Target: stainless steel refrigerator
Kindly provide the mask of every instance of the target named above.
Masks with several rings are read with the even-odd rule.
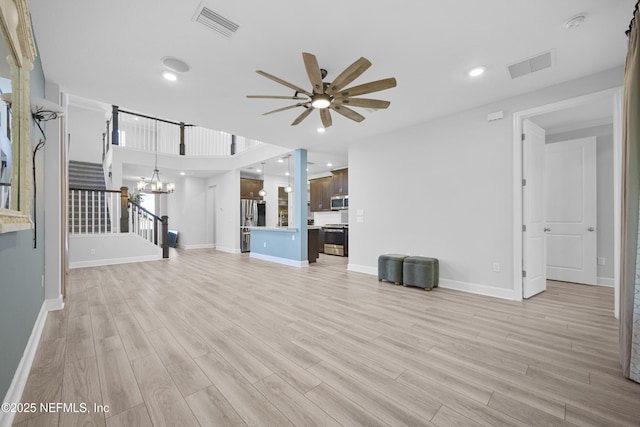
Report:
[[[247,199],[241,199],[240,212],[240,226],[241,248],[241,252],[250,252],[250,227],[265,226],[266,220],[265,216],[266,214],[266,204],[264,201],[260,201]]]

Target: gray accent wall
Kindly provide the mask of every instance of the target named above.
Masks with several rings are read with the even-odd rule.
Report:
[[[40,191],[37,198],[37,210],[36,215],[38,227],[37,238],[37,248],[33,249],[33,230],[0,234],[0,395],[4,398],[10,386],[16,370],[19,364],[41,308],[44,301],[44,290],[42,286],[42,279],[44,271],[44,193]],[[44,98],[45,81],[40,61],[37,57],[31,75],[31,96]],[[36,157],[36,181],[38,190],[44,188],[44,166],[43,153],[39,152]],[[33,149],[42,136],[36,126],[32,122],[31,135],[31,148]]]

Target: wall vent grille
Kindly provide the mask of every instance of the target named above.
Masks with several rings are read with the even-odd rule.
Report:
[[[216,12],[202,5],[197,10],[194,20],[217,32],[225,37],[229,38],[232,37],[239,28],[239,24],[236,23]]]
[[[508,66],[509,73],[512,79],[515,79],[550,67],[554,65],[554,51],[552,50]]]

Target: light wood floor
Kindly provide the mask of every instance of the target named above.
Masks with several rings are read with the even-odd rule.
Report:
[[[298,269],[211,250],[177,251],[166,261],[73,270],[70,274],[66,310],[49,314],[22,402],[85,403],[91,413],[19,413],[14,421],[19,425],[202,426],[295,426],[506,425],[558,425],[597,426],[640,425],[640,385],[621,378],[617,352],[618,328],[613,316],[613,289],[550,282],[546,292],[526,302],[512,302],[441,289],[430,292],[378,282],[376,277],[347,271],[345,258],[325,256],[309,268]],[[109,405],[109,413],[93,412],[94,404]]]

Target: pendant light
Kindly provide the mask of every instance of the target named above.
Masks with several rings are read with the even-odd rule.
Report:
[[[291,180],[290,167],[290,159],[291,155],[289,154],[287,157],[287,171],[288,183],[284,190],[286,193],[290,193],[293,192],[293,187],[290,180]]]
[[[265,162],[262,162],[261,164],[262,166],[262,170],[263,186],[259,191],[259,196],[264,197],[268,194],[264,188],[264,184],[265,168]]]
[[[169,183],[165,186],[160,179],[159,174],[159,170],[157,165],[158,149],[158,122],[156,119],[155,124],[155,156],[154,169],[149,183],[143,178],[137,183],[137,187],[140,192],[158,194],[166,194],[173,193],[175,189],[175,183]],[[147,184],[150,184],[150,190],[146,190]]]

